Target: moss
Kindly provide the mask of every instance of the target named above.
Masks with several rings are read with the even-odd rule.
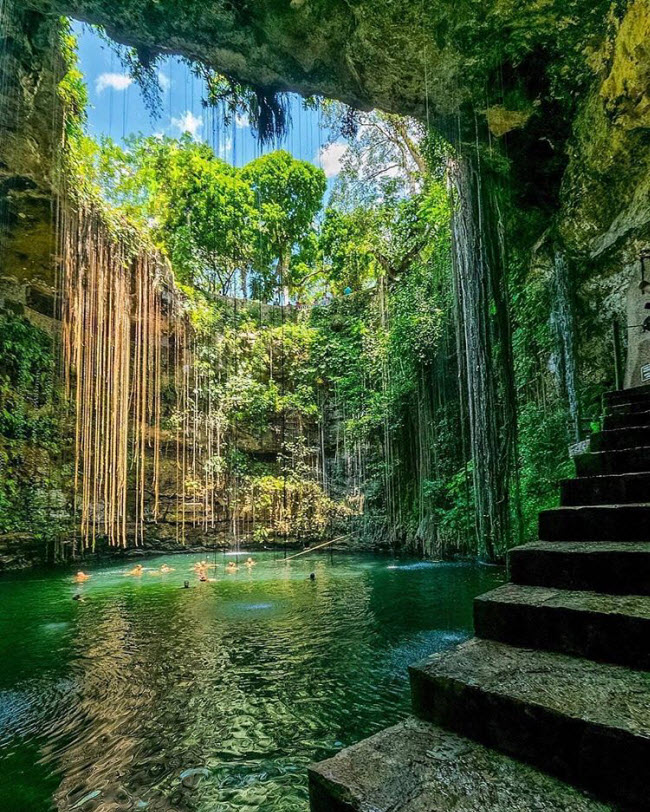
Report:
[[[603,43],[600,55],[604,69],[586,96],[576,117],[569,149],[570,160],[563,187],[563,206],[559,214],[563,236],[574,252],[596,256],[618,245],[629,236],[641,237],[650,217],[648,204],[650,157],[647,129],[650,125],[648,86],[650,75],[650,53],[646,41],[650,33],[650,3],[646,0],[636,0],[615,31],[611,43]]]
[[[609,75],[603,84],[601,91],[607,113],[620,126],[626,129],[635,129],[641,127],[650,128],[650,0],[636,0],[631,5],[621,25],[615,44],[612,68]]]
[[[509,110],[500,104],[486,109],[486,116],[489,129],[493,135],[500,137],[515,129],[519,129],[525,126],[533,113],[532,108],[527,110]]]
[[[3,83],[0,92],[0,107],[3,117],[0,133],[0,209],[2,213],[2,276],[29,282],[32,278],[51,285],[54,281],[52,257],[55,240],[52,227],[52,184],[55,167],[53,158],[57,128],[56,119],[61,113],[56,95],[57,84],[66,71],[65,62],[59,58],[58,46],[60,30],[59,21],[35,13],[15,10],[6,22],[1,49],[8,80]]]

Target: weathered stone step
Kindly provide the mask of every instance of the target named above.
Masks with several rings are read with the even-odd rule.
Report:
[[[613,451],[591,452],[579,455],[574,459],[577,476],[590,476],[614,473],[650,472],[650,445],[631,449]]]
[[[643,399],[628,403],[615,404],[607,407],[607,416],[612,415],[616,416],[638,414],[646,412],[650,409],[650,403]]]
[[[629,473],[562,480],[561,485],[561,505],[568,506],[645,503],[650,503],[650,473]]]
[[[599,802],[580,791],[538,770],[470,740],[420,720],[411,718],[339,753],[331,759],[312,766],[309,771],[309,787],[312,812],[456,812],[610,812],[614,807]]]
[[[606,430],[594,433],[590,439],[590,450],[594,452],[610,450],[615,450],[635,448],[650,442],[650,428],[646,427],[628,427],[618,429]]]
[[[477,636],[517,646],[528,646],[643,669],[650,669],[650,596],[617,595],[543,587],[507,584],[475,599],[474,605],[474,623]]]
[[[650,504],[627,504],[625,505],[606,505],[571,507],[565,507],[539,512],[539,538],[543,541],[637,541],[642,542],[650,540]]]
[[[413,706],[419,717],[532,764],[564,780],[582,787],[609,801],[646,810],[650,791],[650,674],[622,667],[550,652],[519,648],[476,638],[451,651],[435,655],[410,669]]]
[[[620,428],[642,426],[650,427],[650,410],[635,412],[621,412],[606,415],[603,422],[603,426],[605,430],[610,430]]]
[[[640,386],[626,389],[612,391],[605,393],[605,402],[610,406],[616,406],[643,401],[648,401],[650,404],[650,385],[645,384]]]
[[[619,594],[650,595],[650,543],[626,542],[535,542],[509,550],[509,568],[511,580],[518,584],[579,590],[588,590]]]

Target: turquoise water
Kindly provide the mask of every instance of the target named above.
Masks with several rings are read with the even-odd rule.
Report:
[[[89,568],[92,578],[79,587],[67,571],[4,576],[0,580],[0,809],[15,812],[49,810],[198,810],[202,812],[296,812],[307,809],[306,766],[400,719],[409,711],[407,664],[465,639],[471,631],[471,598],[501,582],[502,571],[461,564],[439,564],[365,556],[311,554],[287,563],[276,553],[255,554],[256,566],[225,574],[226,557],[218,555],[212,582],[200,583],[191,566],[200,556],[180,556],[146,560],[142,577],[126,577],[124,564]],[[163,562],[176,569],[167,575],[152,574]]]

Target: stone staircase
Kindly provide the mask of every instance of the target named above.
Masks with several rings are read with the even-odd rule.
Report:
[[[590,451],[576,459],[578,478],[562,482],[561,507],[540,513],[539,541],[511,550],[509,557],[510,582],[474,601],[475,638],[410,668],[412,703],[415,716],[310,768],[310,803],[313,812],[570,812],[605,810],[650,810],[650,385],[608,394],[604,430],[592,437]]]

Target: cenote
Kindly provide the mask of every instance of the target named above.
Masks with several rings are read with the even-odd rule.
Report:
[[[0,0],[0,812],[629,812],[650,806],[650,0]]]
[[[285,563],[280,553],[255,554],[256,566],[225,575],[224,564],[232,558],[218,555],[208,583],[201,583],[192,569],[198,555],[147,559],[142,577],[126,577],[123,563],[95,568],[85,585],[74,584],[71,572],[53,571],[7,577],[1,582],[0,647],[0,779],[4,810],[31,812],[50,809],[255,810],[291,812],[308,809],[306,766],[406,716],[409,708],[407,665],[459,642],[471,634],[471,597],[502,582],[502,570],[463,564],[428,563],[368,555],[311,555]],[[164,562],[175,569],[171,573],[152,575]]]

